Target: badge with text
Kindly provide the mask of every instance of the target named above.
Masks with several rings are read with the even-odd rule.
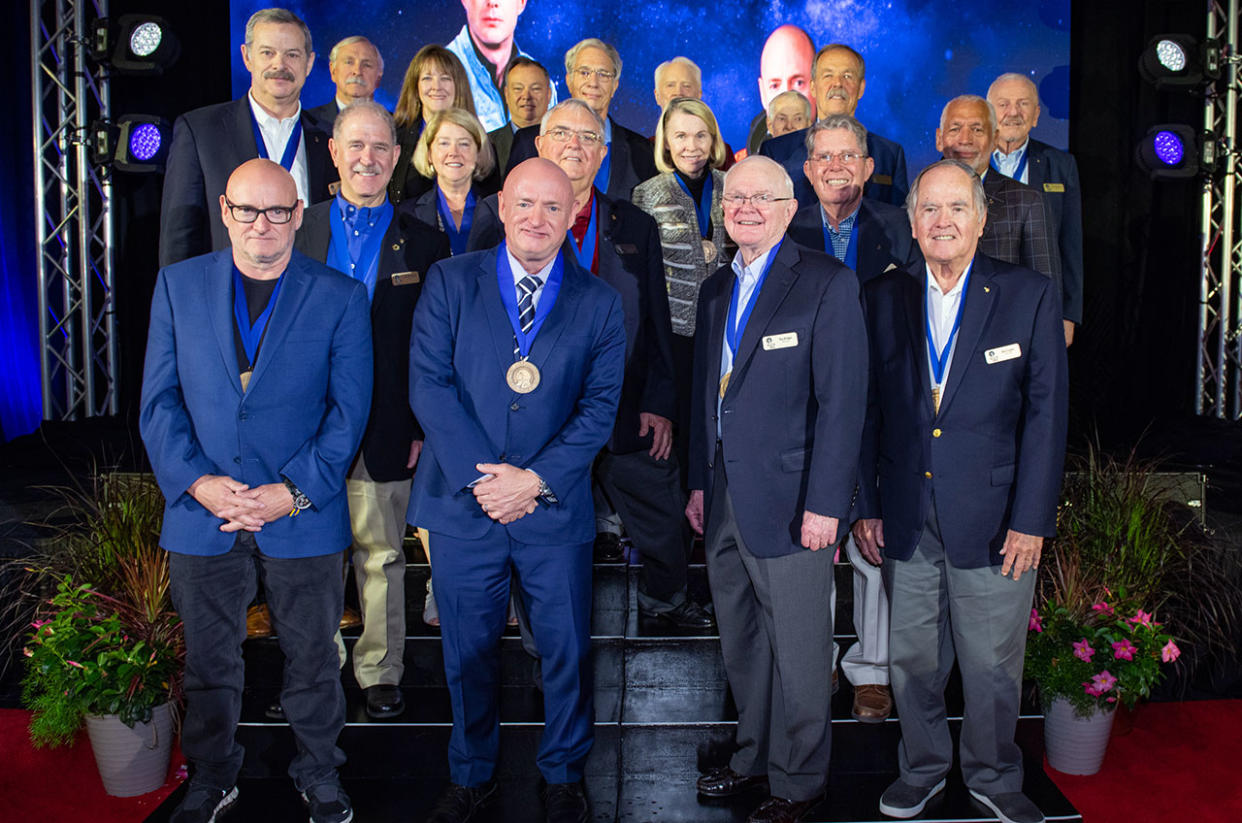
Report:
[[[798,336],[796,332],[789,332],[780,334],[769,335],[762,338],[762,346],[765,351],[769,351],[794,347],[798,346]]]
[[[408,271],[406,272],[392,273],[391,280],[393,286],[400,286],[414,284],[420,282],[420,273],[417,271]]]
[[[1019,343],[1012,343],[1007,345],[990,349],[985,351],[985,362],[988,364],[993,364],[1021,357],[1021,348]]]
[[[1047,182],[1043,184],[1043,189],[1045,192],[1056,193],[1062,193],[1065,191],[1065,187],[1063,183],[1055,183]]]

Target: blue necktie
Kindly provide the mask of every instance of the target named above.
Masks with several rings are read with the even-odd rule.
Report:
[[[535,314],[534,294],[542,286],[542,279],[535,276],[527,275],[517,282],[519,296],[518,306],[519,324],[523,334],[529,333],[533,325]],[[515,360],[521,356],[515,338]]]

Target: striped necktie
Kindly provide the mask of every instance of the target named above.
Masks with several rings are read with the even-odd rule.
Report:
[[[517,284],[519,292],[518,311],[520,328],[524,334],[529,333],[534,321],[535,311],[534,294],[542,286],[542,279],[536,276],[526,275]]]

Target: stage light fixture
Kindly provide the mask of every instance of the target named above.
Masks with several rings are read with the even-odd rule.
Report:
[[[180,52],[179,41],[163,18],[151,15],[127,14],[118,19],[100,18],[93,23],[89,46],[92,58],[100,62],[108,61],[118,73],[138,75],[158,75],[175,62]]]
[[[1201,44],[1192,36],[1181,34],[1161,34],[1153,38],[1140,56],[1138,65],[1141,76],[1157,88],[1187,88],[1218,79],[1220,75],[1221,51],[1219,43],[1215,41],[1207,41]]]
[[[1199,134],[1189,126],[1178,124],[1161,124],[1152,127],[1136,147],[1135,158],[1138,165],[1154,180],[1186,179],[1195,176],[1203,166],[1201,162]],[[1208,145],[1213,142],[1206,138],[1201,145]]]
[[[163,118],[147,115],[126,115],[119,118],[116,123],[115,150],[111,159],[114,168],[120,171],[139,173],[149,173],[163,171],[171,141],[171,127]]]

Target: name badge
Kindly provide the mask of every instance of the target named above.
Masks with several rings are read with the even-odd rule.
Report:
[[[1045,192],[1056,193],[1062,193],[1065,191],[1065,187],[1063,183],[1053,183],[1047,182],[1043,184],[1043,189]]]
[[[391,274],[391,281],[393,286],[399,286],[418,283],[420,280],[420,273],[417,271],[402,272]]]
[[[891,175],[883,174],[873,174],[870,180],[877,185],[893,185],[893,179]]]
[[[765,336],[762,340],[763,350],[768,351],[798,346],[798,336],[796,332],[789,332],[780,334]]]
[[[636,254],[638,250],[636,244],[623,243],[619,243],[614,246],[618,255],[629,255]]]
[[[1021,357],[1021,351],[1020,344],[1016,343],[1012,343],[1007,345],[991,349],[985,351],[985,362],[988,364],[993,364]]]

